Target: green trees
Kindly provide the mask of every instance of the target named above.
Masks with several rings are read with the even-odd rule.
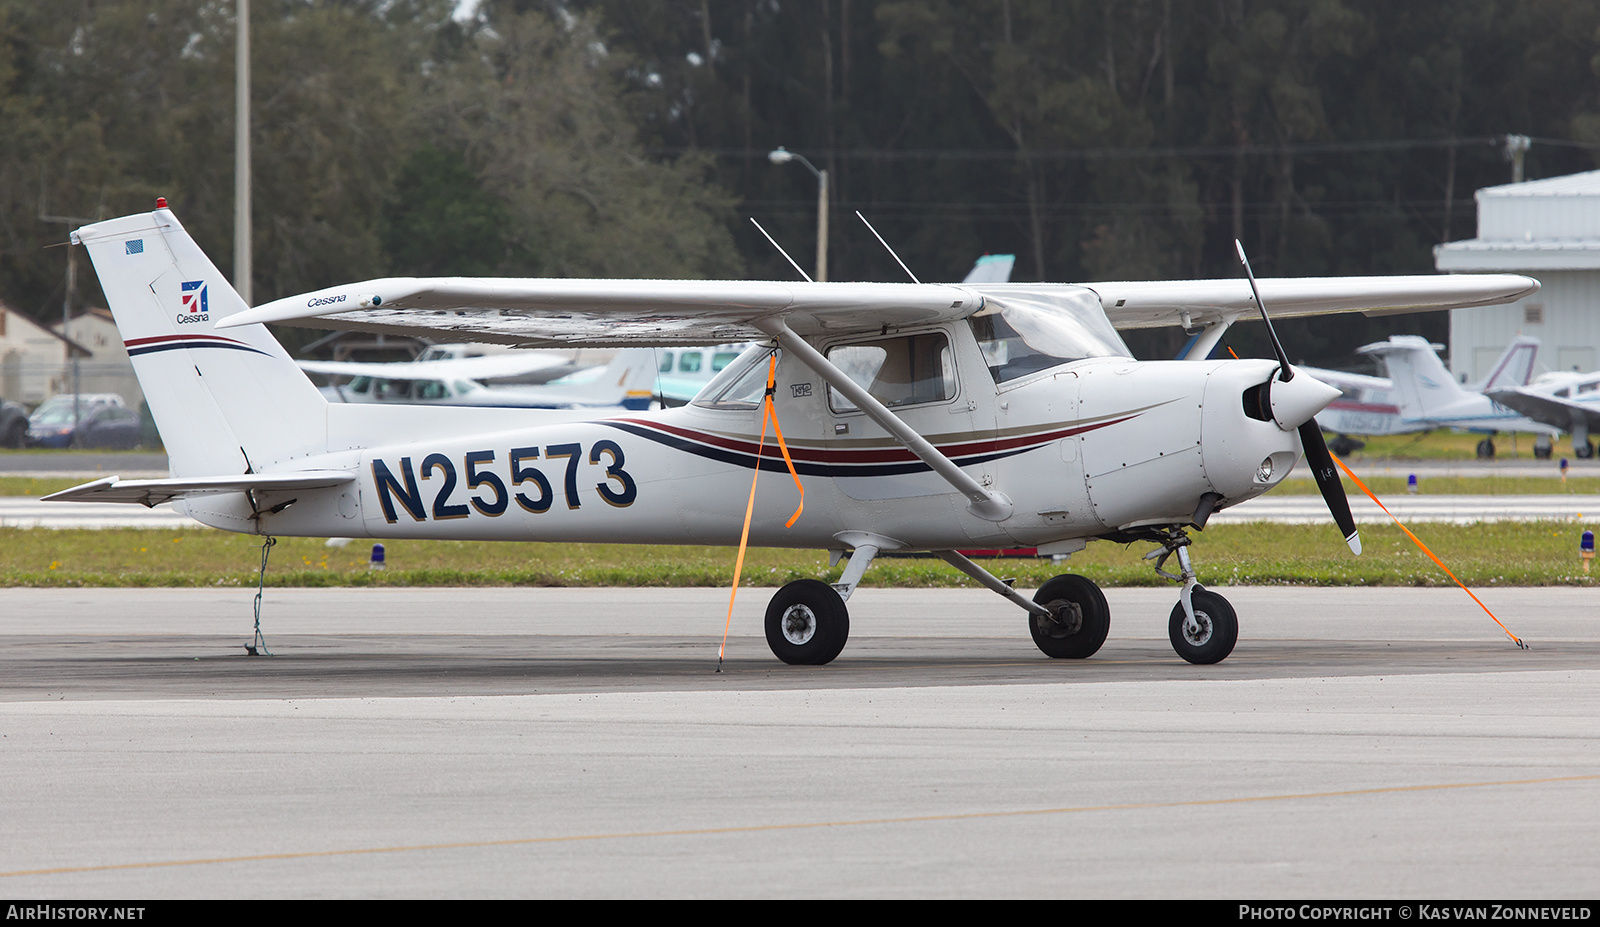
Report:
[[[587,19],[488,5],[476,21],[456,22],[453,0],[254,0],[252,22],[255,297],[263,301],[352,279],[396,273],[592,275],[739,276],[742,269],[728,232],[732,198],[709,181],[699,157],[650,158],[643,149],[616,75],[625,58],[609,55]],[[226,273],[232,254],[234,2],[169,0],[141,3],[0,1],[0,299],[43,318],[59,312],[62,251],[44,245],[64,240],[69,223],[41,221],[40,213],[85,221],[147,209],[163,194]]]
[[[833,188],[830,269],[833,279],[900,279],[898,267],[849,215],[860,208],[923,279],[955,279],[983,252],[1017,253],[1016,279],[1078,280],[1234,275],[1231,239],[1242,238],[1261,274],[1428,273],[1434,243],[1472,235],[1473,189],[1511,179],[1499,140],[1509,132],[1534,136],[1526,176],[1545,177],[1594,167],[1600,131],[1600,10],[1591,0],[1096,0],[485,0],[466,21],[456,0],[254,0],[255,298],[264,300],[345,280],[390,273],[783,277],[793,272],[743,220],[753,214],[790,248],[808,252],[815,225],[815,179],[800,167],[770,165],[765,153],[782,144],[829,171]],[[48,316],[59,310],[63,223],[38,216],[96,218],[141,209],[163,194],[227,270],[231,249],[234,0],[0,0],[0,296],[19,309]],[[1316,359],[1381,332],[1358,319],[1330,327],[1308,323],[1294,342]]]

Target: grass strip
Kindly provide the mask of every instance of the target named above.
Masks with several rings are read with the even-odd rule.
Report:
[[[735,551],[730,547],[667,546],[386,540],[387,570],[368,570],[369,540],[331,549],[321,539],[283,538],[273,552],[266,583],[275,587],[390,586],[543,586],[718,587],[730,582]],[[0,587],[157,587],[254,586],[259,559],[259,539],[205,529],[5,529],[0,529]],[[1364,555],[1353,557],[1330,525],[1226,524],[1195,534],[1192,554],[1202,583],[1220,585],[1449,586],[1449,580],[1392,525],[1362,525]],[[1410,526],[1470,587],[1590,585],[1596,580],[1583,571],[1577,548],[1583,525],[1560,522],[1498,522],[1473,525],[1419,524]],[[1108,587],[1166,585],[1140,557],[1155,545],[1095,542],[1061,566],[1046,559],[1007,558],[982,562],[1000,577],[1015,578],[1019,588],[1034,588],[1060,572],[1081,573]],[[843,566],[828,568],[826,552],[756,548],[747,553],[745,586],[776,586],[799,578],[837,579]],[[881,557],[868,572],[863,585],[885,587],[963,587],[973,583],[935,558]]]

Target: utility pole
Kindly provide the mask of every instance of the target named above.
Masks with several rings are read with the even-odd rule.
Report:
[[[1505,159],[1512,163],[1512,183],[1524,183],[1524,156],[1531,146],[1531,138],[1526,135],[1509,134],[1504,137],[1503,152]]]
[[[77,431],[81,413],[79,395],[80,358],[73,354],[68,328],[71,316],[71,310],[76,294],[76,246],[68,241],[62,313],[61,337],[63,341],[65,372],[69,372],[69,382],[74,398],[73,428],[74,440],[78,435]],[[39,217],[41,221],[66,225],[69,229],[95,221],[79,217],[58,216],[41,213]]]
[[[251,282],[253,274],[252,257],[251,167],[250,120],[249,0],[236,0],[237,33],[236,38],[236,110],[235,167],[234,285],[247,307],[253,304]]]

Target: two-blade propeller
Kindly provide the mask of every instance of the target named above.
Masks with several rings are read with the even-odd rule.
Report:
[[[1351,550],[1358,556],[1361,552],[1360,538],[1338,473],[1321,431],[1313,415],[1299,424],[1297,429],[1306,455],[1306,459],[1328,508]],[[1276,378],[1279,383],[1287,384],[1295,377],[1295,370],[1289,363],[1283,346],[1276,333],[1259,292],[1258,286],[1241,243],[1236,239],[1236,249],[1245,271],[1255,300],[1279,361],[1281,375]],[[1268,378],[1268,391],[1270,396],[1272,379]]]

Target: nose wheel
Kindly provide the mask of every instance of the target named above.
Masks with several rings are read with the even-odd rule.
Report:
[[[1192,664],[1207,665],[1219,662],[1230,654],[1237,641],[1238,627],[1235,611],[1225,598],[1196,585],[1189,593],[1194,618],[1189,617],[1181,601],[1173,607],[1169,621],[1169,638],[1177,654]]]

